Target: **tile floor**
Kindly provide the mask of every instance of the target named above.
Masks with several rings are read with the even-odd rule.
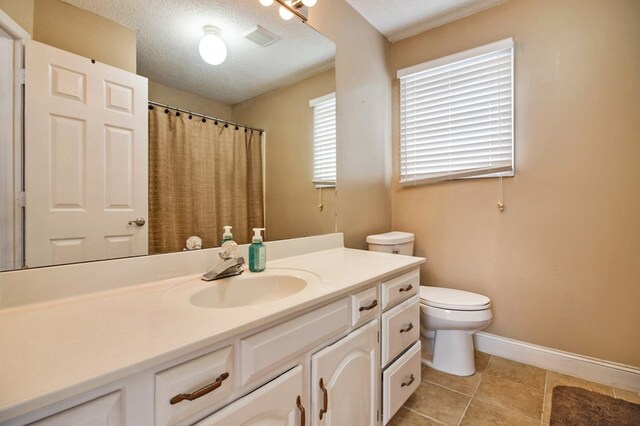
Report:
[[[421,384],[415,393],[392,419],[388,425],[393,426],[444,425],[541,426],[548,425],[551,405],[552,388],[558,385],[577,386],[640,404],[640,394],[549,371],[476,351],[476,362],[477,372],[473,376],[461,377],[446,374],[423,366]]]

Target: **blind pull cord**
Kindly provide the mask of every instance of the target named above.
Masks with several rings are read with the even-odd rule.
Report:
[[[318,188],[319,194],[319,202],[318,207],[319,211],[322,211],[323,209],[323,199],[322,194],[323,188],[321,187]]]
[[[497,204],[498,209],[501,213],[504,212],[503,193],[503,178],[501,175],[499,178],[499,189],[500,187],[499,194],[499,200]]]

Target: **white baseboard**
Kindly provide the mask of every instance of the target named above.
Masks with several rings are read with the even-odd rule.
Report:
[[[515,340],[487,333],[479,332],[474,335],[474,344],[476,350],[553,371],[624,389],[640,392],[640,368],[607,361],[567,352]]]

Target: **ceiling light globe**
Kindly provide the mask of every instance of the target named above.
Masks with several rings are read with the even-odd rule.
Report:
[[[259,0],[260,4],[261,4],[266,7],[267,7],[274,3],[272,2],[275,0]]]
[[[200,40],[199,47],[199,53],[204,61],[212,65],[218,65],[224,62],[227,56],[227,50],[226,46],[220,37],[220,31],[217,27],[211,26],[205,26],[204,28],[205,36]]]
[[[309,7],[313,7],[317,2],[317,0],[302,0],[302,2],[305,6]]]
[[[285,20],[289,20],[294,16],[293,13],[286,8],[282,6],[280,6],[279,9],[279,14],[281,18]],[[289,0],[285,2],[286,4],[291,5],[291,1]]]

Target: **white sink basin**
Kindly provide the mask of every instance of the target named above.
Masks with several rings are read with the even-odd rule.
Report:
[[[320,281],[316,274],[300,271],[280,271],[265,273],[247,273],[237,276],[214,281],[206,288],[197,292],[190,297],[190,303],[196,306],[208,308],[230,308],[274,302],[295,294],[305,289],[311,281]]]

